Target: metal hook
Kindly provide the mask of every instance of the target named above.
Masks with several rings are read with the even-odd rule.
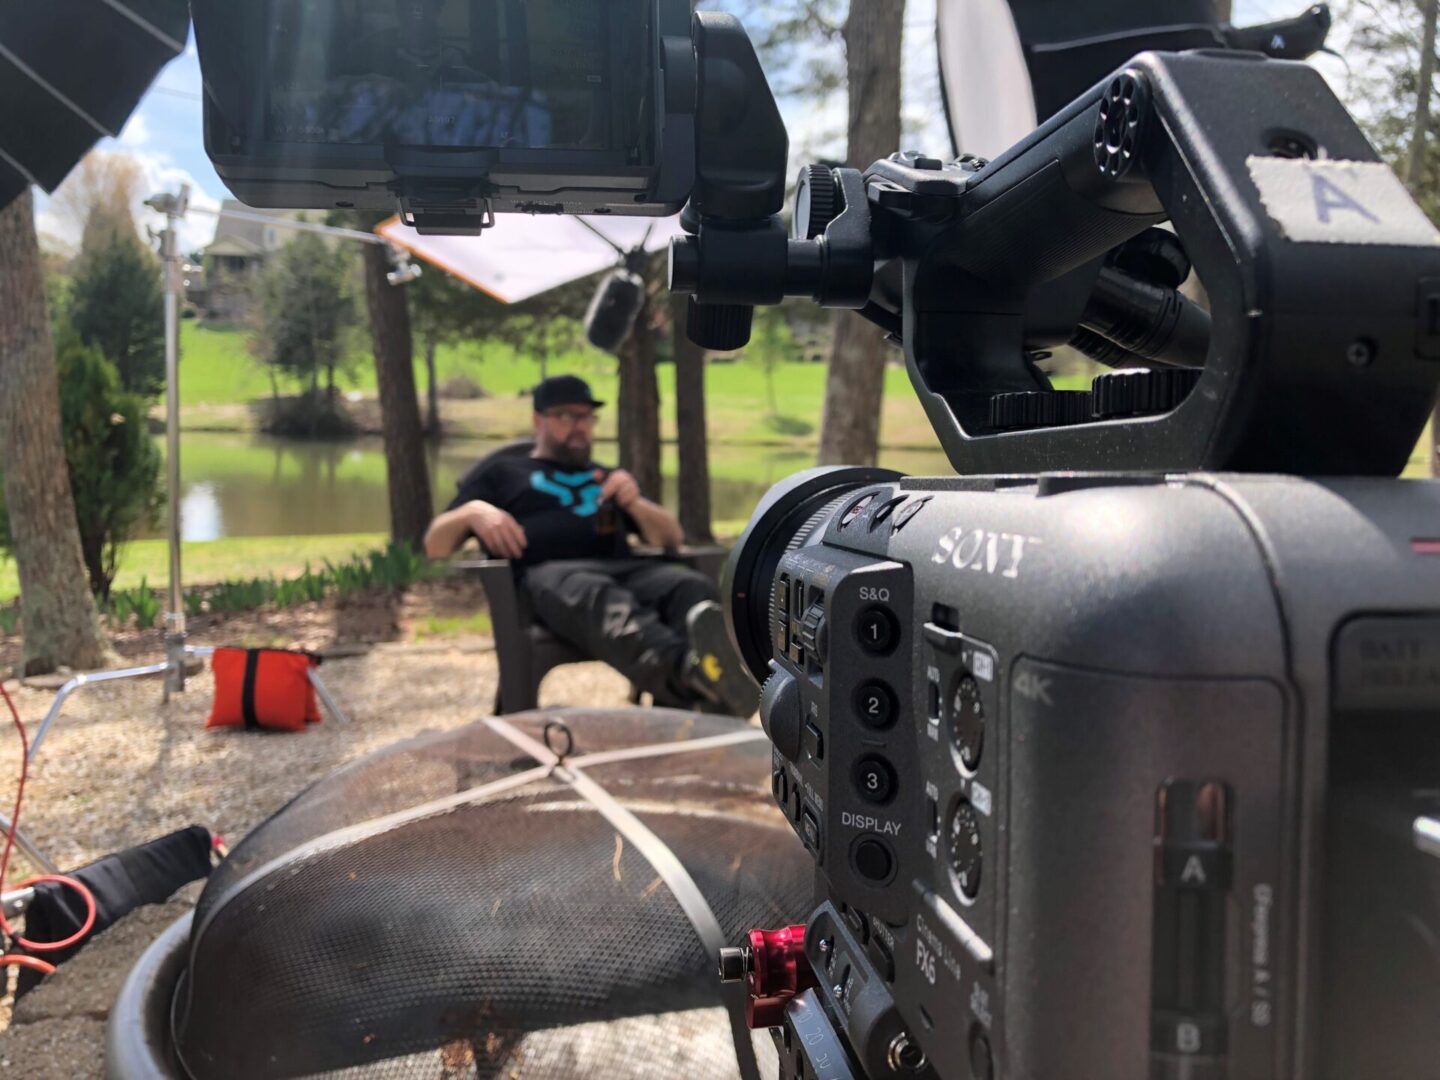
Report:
[[[546,747],[557,759],[556,766],[563,765],[566,759],[574,753],[574,739],[572,730],[561,720],[552,719],[546,722],[542,731],[542,739]],[[564,750],[559,750],[552,742],[552,734],[556,730],[564,735]]]

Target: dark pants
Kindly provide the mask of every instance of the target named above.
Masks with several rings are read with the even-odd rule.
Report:
[[[686,615],[695,604],[718,597],[714,585],[706,576],[688,567],[658,559],[559,560],[538,564],[525,570],[522,579],[539,621],[558,637],[617,669],[643,691],[651,693],[659,704],[688,704],[692,696],[685,688],[681,678],[689,646],[685,625]]]

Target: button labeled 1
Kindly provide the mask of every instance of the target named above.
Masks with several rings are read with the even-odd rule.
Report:
[[[860,613],[856,623],[856,632],[861,648],[874,655],[883,655],[892,651],[899,637],[899,629],[895,617],[888,609],[878,606],[870,606]]]

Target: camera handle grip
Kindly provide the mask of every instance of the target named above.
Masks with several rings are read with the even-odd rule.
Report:
[[[893,255],[904,269],[904,340],[910,377],[953,466],[962,473],[1095,469],[1275,471],[1311,474],[1396,475],[1404,466],[1425,422],[1440,374],[1440,240],[1317,73],[1303,65],[1236,53],[1142,54],[992,162],[958,179],[953,209],[920,235],[905,235]],[[1006,391],[1049,389],[1029,358],[1026,315],[1040,296],[1056,292],[1119,243],[1163,218],[1172,223],[1212,301],[1210,347],[1199,383],[1171,413],[1005,432],[991,426],[989,398]],[[872,170],[872,191],[900,170],[880,162]],[[899,214],[917,192],[889,192]]]

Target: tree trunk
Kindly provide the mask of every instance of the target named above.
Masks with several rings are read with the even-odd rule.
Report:
[[[660,440],[659,427],[659,398],[655,367],[655,340],[650,324],[650,298],[647,289],[632,331],[619,351],[619,386],[617,416],[620,467],[632,473],[644,494],[658,502],[661,497]]]
[[[708,464],[708,433],[706,421],[704,378],[705,374],[705,354],[702,348],[690,341],[686,333],[687,297],[673,292],[669,300],[676,393],[675,407],[678,449],[678,516],[686,537],[692,544],[713,542]]]
[[[392,540],[419,549],[433,512],[413,365],[412,338],[407,299],[402,289],[388,284],[386,277],[389,267],[386,253],[382,245],[366,244],[364,252],[365,280],[385,452]]]
[[[861,169],[897,150],[900,139],[900,71],[904,0],[852,0],[844,30],[849,101],[847,165]],[[885,358],[882,332],[852,312],[837,313],[823,408],[819,463],[873,464],[877,456]]]
[[[58,389],[31,194],[28,190],[0,212],[0,459],[4,468],[4,492],[22,597],[23,647],[20,669],[24,675],[47,673],[62,665],[77,669],[101,668],[115,660],[100,630],[96,606],[89,589],[60,431]]]
[[[438,391],[436,371],[436,360],[437,342],[434,333],[427,333],[425,337],[425,346],[424,355],[427,377],[427,402],[426,435],[432,439],[438,439],[440,432],[440,424],[438,406]]]
[[[318,431],[319,399],[319,368],[317,363],[311,367],[310,388],[308,398],[309,437],[312,441],[317,437]]]
[[[1435,67],[1435,50],[1437,31],[1437,15],[1440,11],[1440,0],[1425,0],[1420,67],[1418,75],[1416,111],[1406,170],[1406,183],[1412,192],[1418,192],[1424,178],[1424,165],[1426,142],[1430,126],[1430,103]],[[1431,424],[1432,441],[1430,459],[1431,474],[1440,478],[1440,400],[1437,400]]]

